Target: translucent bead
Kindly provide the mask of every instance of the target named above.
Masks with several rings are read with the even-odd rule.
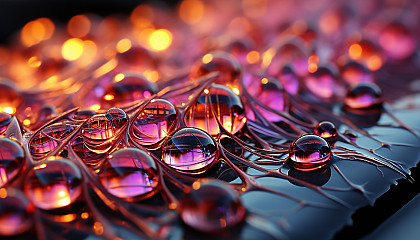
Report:
[[[305,78],[304,82],[306,87],[310,92],[313,96],[322,101],[330,101],[336,97],[344,95],[344,91],[343,86],[340,85],[336,71],[331,67],[319,67],[315,72],[311,73]]]
[[[74,140],[71,145],[72,148],[77,155],[85,164],[90,165],[95,165],[100,161],[105,158],[106,151],[93,151],[91,150],[92,148],[87,147],[84,140],[82,140],[84,139],[79,137]],[[106,149],[107,151],[108,149],[108,145]],[[101,148],[98,149],[102,150]]]
[[[46,127],[37,134],[31,138],[28,145],[29,145],[30,152],[32,155],[37,157],[46,154],[55,148],[58,144],[58,140],[64,139],[67,136],[74,131],[74,127],[68,124],[64,123],[58,123]]]
[[[153,194],[158,184],[158,170],[156,165],[152,158],[146,153],[138,149],[132,148],[124,148],[114,152],[106,160],[99,175],[99,178],[103,186],[113,195],[130,200],[147,197]]]
[[[344,99],[345,108],[354,109],[378,108],[381,108],[383,102],[381,90],[375,83],[371,83],[365,82],[367,83],[361,83],[355,86],[348,90],[345,100]]]
[[[16,235],[21,234],[29,230],[33,225],[33,221],[32,217],[33,211],[33,206],[23,193],[19,190],[11,188],[8,189],[2,188],[0,190],[0,236],[12,236]]]
[[[358,84],[362,82],[372,82],[374,81],[374,77],[371,71],[368,69],[363,65],[355,61],[350,61],[344,65],[341,69],[341,73],[343,80],[344,80],[350,85],[354,85]]]
[[[291,144],[289,148],[289,154],[288,163],[294,168],[298,170],[305,171],[309,171],[317,169],[322,167],[326,165],[330,161],[332,154],[331,149],[328,143],[322,138],[316,135],[308,134],[309,135],[304,135],[294,140]]]
[[[193,128],[183,128],[174,133],[162,146],[162,161],[176,169],[186,173],[199,173],[203,172],[217,160],[218,150],[215,142],[211,136],[201,130]]]
[[[12,119],[12,115],[9,114],[4,112],[0,112],[0,134],[4,133],[6,130]]]
[[[25,155],[24,150],[21,145],[17,142],[11,139],[3,137],[4,138],[0,138],[0,187],[4,186],[14,179],[17,176],[25,162]]]
[[[105,116],[112,124],[114,128],[119,129],[123,127],[128,121],[128,119],[127,115],[122,109],[118,108],[111,108],[106,112]]]
[[[174,105],[170,102],[166,100],[162,99],[154,99],[147,105],[134,122],[133,127],[134,140],[140,144],[145,145],[152,145],[157,143],[163,139],[167,136],[168,132],[172,130],[177,120],[177,111]]]
[[[120,73],[115,75],[113,82],[104,87],[102,96],[99,103],[102,109],[108,109],[114,107],[120,107],[128,105],[133,102],[146,98],[151,96],[157,92],[157,88],[156,84],[149,81],[143,75],[132,73]]]
[[[193,80],[203,76],[211,72],[219,72],[219,75],[213,83],[221,84],[233,89],[234,88],[240,89],[240,85],[241,67],[240,63],[232,56],[225,52],[215,51],[205,55],[199,60],[194,64],[191,70],[190,76]]]
[[[209,133],[213,136],[217,136],[220,132],[220,130],[215,117],[217,117],[224,128],[224,129],[233,134],[237,133],[244,125],[246,121],[244,107],[240,98],[233,91],[226,87],[221,85],[213,84],[209,89],[205,89],[202,95],[198,98],[196,103],[190,108],[185,117],[186,126],[199,128]]]
[[[55,209],[67,206],[73,203],[80,195],[82,191],[82,175],[78,167],[68,160],[63,158],[51,158],[41,162],[30,170],[27,175],[25,180],[24,189],[25,193],[37,207],[47,210]]]
[[[280,74],[284,66],[289,65],[294,71],[297,75],[302,76],[306,75],[308,67],[308,57],[303,49],[304,43],[297,39],[294,41],[288,42],[282,45],[275,49],[271,48],[265,52],[262,56],[263,60],[263,67],[268,64],[266,71],[267,75],[272,76],[276,76]],[[264,60],[265,55],[267,60]]]
[[[193,190],[182,198],[181,203],[181,219],[189,226],[198,231],[209,233],[220,232],[235,226],[239,224],[245,217],[246,211],[241,202],[240,198],[227,183],[217,180],[204,179],[199,181],[194,182],[192,186]]]
[[[316,135],[317,135],[325,139],[333,138],[337,136],[337,130],[334,124],[328,121],[323,121],[319,123],[318,124],[314,131]]]
[[[376,71],[381,68],[385,60],[382,50],[375,44],[371,41],[366,39],[361,40],[361,41],[351,44],[348,49],[348,56],[349,58],[358,62],[362,64],[372,71]]]

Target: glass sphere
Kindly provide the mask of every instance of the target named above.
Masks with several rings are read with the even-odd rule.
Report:
[[[220,130],[215,117],[217,117],[224,128],[224,129],[233,134],[237,133],[245,124],[246,121],[244,107],[240,98],[233,91],[226,87],[221,85],[213,84],[209,89],[205,89],[203,93],[191,107],[184,118],[187,126],[201,129],[209,133],[213,136],[217,136],[220,132]],[[213,113],[212,106],[214,110],[214,115]]]
[[[337,136],[337,131],[336,126],[332,123],[328,121],[319,122],[314,131],[316,135],[317,135],[325,139],[332,138]]]
[[[23,148],[18,142],[8,138],[4,137],[0,139],[0,187],[3,187],[16,177],[24,164],[25,160],[25,153]]]
[[[47,210],[56,209],[70,205],[79,197],[82,191],[82,174],[78,167],[68,160],[63,158],[53,157],[41,162],[30,170],[27,175],[25,180],[24,189],[25,193],[37,207]]]
[[[114,128],[119,129],[123,127],[128,121],[128,117],[127,115],[122,109],[118,108],[111,108],[106,112],[105,116],[112,124]]]
[[[356,109],[377,108],[381,108],[383,102],[381,90],[375,83],[365,82],[367,83],[361,83],[349,89],[345,98],[344,102],[345,108]]]
[[[341,70],[341,75],[343,79],[344,80],[350,85],[354,85],[358,84],[362,82],[372,82],[374,81],[374,77],[371,71],[368,69],[363,65],[355,61],[350,61],[344,65]]]
[[[68,124],[64,123],[57,123],[46,127],[39,132],[34,136],[33,136],[29,142],[29,149],[32,156],[38,157],[48,153],[55,148],[58,144],[58,140],[64,139],[67,136],[74,131],[74,127]]]
[[[278,76],[281,72],[284,66],[289,65],[294,71],[298,76],[303,76],[307,73],[308,65],[308,57],[303,48],[304,44],[301,40],[296,38],[296,41],[291,41],[284,44],[275,49],[273,48],[266,51],[266,55],[271,55],[273,56],[268,65],[267,70],[267,75],[272,76]],[[263,62],[263,67],[268,64],[264,60]],[[267,51],[272,51],[271,53]]]
[[[204,131],[194,128],[184,128],[177,131],[169,138],[165,142],[162,147],[162,161],[174,168],[185,173],[202,173],[217,160],[218,150],[215,142],[211,136]]]
[[[193,80],[203,76],[211,72],[219,72],[219,74],[215,79],[214,83],[221,84],[233,89],[234,88],[240,89],[240,82],[239,84],[241,73],[241,66],[239,62],[232,56],[225,52],[219,51],[215,51],[209,53],[205,55],[193,65],[191,70],[190,77]]]
[[[12,236],[16,235],[21,234],[29,230],[33,225],[33,221],[32,217],[33,211],[33,206],[23,193],[19,190],[11,188],[7,189],[1,188],[0,191],[0,236]]]
[[[102,109],[108,109],[114,107],[120,107],[128,105],[133,102],[149,97],[156,93],[158,89],[155,83],[151,82],[141,74],[131,73],[119,73],[113,78],[113,82],[104,87],[102,96],[99,103]]]
[[[3,134],[6,130],[8,126],[12,120],[12,115],[9,114],[4,112],[0,112],[0,134]]]
[[[316,135],[311,134],[307,134],[299,137],[292,142],[289,148],[289,154],[288,163],[294,168],[298,170],[305,171],[309,171],[313,170],[318,169],[326,165],[330,161],[332,154],[331,149],[328,143],[322,138]]]
[[[181,219],[189,226],[196,230],[208,233],[219,232],[237,225],[245,218],[246,210],[243,206],[239,197],[233,190],[228,183],[213,179],[211,180],[205,179],[192,183],[193,190],[181,199]]]
[[[154,99],[146,106],[138,116],[134,122],[133,127],[133,133],[135,141],[142,145],[152,145],[157,143],[166,137],[169,131],[171,131],[175,125],[177,120],[177,111],[174,105],[170,102],[166,100],[162,99]]]
[[[112,153],[106,160],[99,175],[100,182],[110,193],[118,197],[133,200],[133,198],[143,197],[147,197],[153,194],[158,184],[159,179],[157,166],[151,156],[141,150],[133,148],[123,148],[125,149],[120,149]]]
[[[315,72],[311,73],[305,78],[304,82],[306,87],[313,96],[318,99],[322,101],[330,101],[336,97],[344,95],[344,88],[340,85],[336,71],[331,67],[319,67]]]

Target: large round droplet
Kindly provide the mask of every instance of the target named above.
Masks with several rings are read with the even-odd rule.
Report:
[[[355,61],[350,61],[344,65],[341,69],[340,71],[343,79],[344,80],[350,85],[354,85],[358,84],[362,82],[372,82],[374,81],[374,77],[371,71],[368,69],[363,65]]]
[[[315,72],[311,73],[305,78],[304,82],[306,87],[313,96],[317,99],[323,101],[330,101],[337,97],[341,97],[344,95],[345,91],[343,87],[339,82],[337,72],[331,67],[319,67]]]
[[[345,100],[344,99],[345,108],[356,109],[379,108],[381,108],[383,102],[381,90],[375,83],[365,82],[367,83],[361,83],[355,86],[348,90]]]
[[[108,157],[103,166],[99,177],[102,184],[110,193],[116,196],[130,200],[147,197],[153,194],[158,184],[158,172],[156,164],[148,154],[138,149],[132,148],[124,148],[114,152]]]
[[[219,126],[215,117],[217,117],[224,128],[224,129],[233,134],[237,133],[244,125],[246,121],[244,108],[240,98],[231,90],[225,86],[214,84],[209,89],[205,89],[201,96],[197,100],[195,104],[191,106],[185,117],[186,126],[199,128],[209,133],[213,136],[217,136],[220,132]]]
[[[325,139],[327,139],[332,138],[337,136],[337,131],[336,126],[332,123],[328,121],[323,121],[317,124],[319,125],[316,126],[314,131],[316,135],[317,135]]]
[[[134,140],[140,144],[145,145],[152,145],[157,143],[163,139],[167,136],[168,132],[172,130],[177,120],[177,111],[173,104],[167,100],[161,99],[155,99],[150,102],[138,116],[134,122],[132,130],[133,130]]]
[[[213,180],[205,179],[192,183],[193,190],[182,198],[181,203],[181,219],[189,226],[199,231],[209,233],[219,232],[228,229],[237,225],[244,219],[246,212],[239,197],[228,184],[219,180]]]
[[[0,236],[12,236],[16,235],[21,234],[29,230],[33,225],[33,221],[32,217],[33,211],[33,206],[23,193],[19,190],[11,188],[8,189],[2,188],[0,190]]]
[[[37,157],[43,156],[55,148],[58,144],[58,140],[64,139],[67,136],[74,131],[74,127],[72,125],[64,123],[57,123],[46,127],[39,132],[34,136],[33,136],[29,142],[29,149],[32,156]]]
[[[103,114],[97,114],[89,119],[86,123],[83,124],[81,128],[81,132],[82,136],[88,139],[95,140],[107,140],[115,136],[116,131],[114,127],[112,122]]]
[[[80,195],[82,191],[82,175],[78,167],[68,160],[63,158],[51,158],[41,162],[29,171],[25,179],[24,190],[26,194],[37,207],[48,210],[55,209],[67,206],[73,203]]]
[[[118,108],[111,108],[106,112],[105,116],[112,124],[114,128],[119,129],[123,127],[128,121],[128,119],[127,115],[122,109]]]
[[[0,187],[3,187],[17,176],[24,163],[25,159],[25,155],[23,149],[19,143],[11,139],[3,137],[4,138],[0,138]]]
[[[379,37],[379,42],[382,48],[384,49],[388,56],[392,58],[400,60],[400,59],[404,59],[411,56],[416,50],[418,45],[418,41],[415,36],[407,27],[400,23],[392,23],[385,27]]]
[[[217,160],[218,150],[215,142],[209,134],[198,129],[192,128],[183,128],[174,133],[162,146],[162,161],[174,168],[183,172],[190,173],[199,173],[203,172]]]
[[[4,112],[0,112],[0,134],[4,133],[6,130],[12,119],[12,115],[9,114]]]
[[[131,103],[151,96],[157,92],[157,88],[156,84],[149,81],[142,75],[134,73],[119,73],[113,78],[113,82],[105,87],[101,98],[99,103],[102,109],[108,109],[114,107],[120,107],[128,105]]]
[[[320,168],[326,165],[330,161],[332,154],[331,149],[328,143],[322,138],[316,135],[309,134],[308,135],[304,135],[294,140],[291,144],[289,148],[289,154],[288,163],[294,168],[298,170],[304,171],[308,171]]]
[[[264,61],[262,63],[263,67],[267,67],[267,74],[271,76],[278,76],[281,72],[284,66],[288,65],[292,67],[296,74],[300,76],[304,76],[307,72],[308,66],[308,57],[303,48],[304,43],[300,39],[296,38],[295,41],[291,41],[279,46],[278,48],[271,48],[264,52],[262,56]]]
[[[203,76],[211,72],[219,72],[219,74],[214,82],[214,83],[221,84],[233,89],[234,88],[240,89],[240,84],[241,66],[239,62],[232,56],[225,52],[215,51],[205,55],[193,65],[190,75],[191,79],[193,80]]]

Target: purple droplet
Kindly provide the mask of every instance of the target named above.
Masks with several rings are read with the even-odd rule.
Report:
[[[318,124],[314,131],[316,135],[317,135],[325,139],[333,138],[337,136],[337,130],[334,124],[328,121],[323,121],[319,123]]]
[[[14,179],[17,176],[25,162],[25,155],[24,151],[22,147],[18,142],[8,138],[2,137],[4,138],[0,138],[0,187],[4,186]]]
[[[29,230],[33,225],[33,206],[23,193],[20,190],[12,188],[7,189],[3,188],[0,191],[0,236],[12,236],[16,235],[21,234]]]
[[[381,90],[375,83],[370,83],[361,83],[355,86],[348,90],[344,103],[346,108],[355,109],[377,108],[381,108],[383,102]]]

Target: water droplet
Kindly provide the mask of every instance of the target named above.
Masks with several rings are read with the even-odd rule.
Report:
[[[269,64],[267,68],[267,74],[271,76],[276,76],[281,73],[283,67],[287,65],[291,66],[297,75],[302,76],[307,75],[308,63],[308,57],[303,48],[304,43],[296,38],[296,41],[291,41],[284,44],[280,46],[276,49],[270,49],[263,54],[263,65]]]
[[[371,41],[366,39],[362,39],[361,41],[354,43],[349,46],[348,53],[348,57],[362,64],[372,71],[376,71],[380,69],[384,63],[385,59],[384,55],[381,49],[375,44]]]
[[[88,148],[85,143],[83,139],[79,137],[75,139],[71,145],[71,146],[74,151],[83,162],[88,165],[95,165],[105,157],[105,153],[101,151],[92,151],[91,148]]]
[[[12,236],[16,235],[21,234],[27,231],[32,227],[33,223],[32,215],[33,211],[33,207],[29,200],[26,197],[20,190],[11,188],[7,189],[1,188],[0,191],[0,236]]]
[[[21,93],[16,88],[11,80],[0,78],[0,110],[1,112],[5,112],[10,114],[14,114],[23,101],[23,98]]]
[[[379,37],[379,42],[380,44],[387,54],[387,55],[398,60],[407,58],[411,56],[416,50],[418,44],[413,33],[406,27],[403,24],[395,22],[396,23],[392,23],[385,27]]]
[[[163,145],[162,150],[162,161],[174,168],[183,172],[195,174],[203,172],[213,164],[217,160],[218,150],[215,142],[209,134],[198,129],[192,128],[183,128],[174,133]]]
[[[358,84],[362,82],[372,82],[374,81],[374,77],[371,71],[368,69],[363,65],[355,61],[350,61],[344,65],[341,69],[341,73],[343,80],[344,80],[350,85],[354,85]]]
[[[146,98],[151,96],[157,92],[157,88],[156,84],[149,81],[143,75],[134,73],[123,73],[123,78],[118,81],[114,81],[106,86],[100,99],[99,103],[102,109],[108,109],[114,107],[120,107],[128,105],[133,102],[139,100]],[[117,77],[118,73],[114,78]]]
[[[0,134],[4,133],[6,130],[12,119],[12,115],[9,114],[4,112],[0,112]]]
[[[63,158],[50,158],[45,161],[43,161],[38,164],[29,171],[25,179],[24,190],[26,194],[37,207],[48,210],[55,209],[67,206],[73,203],[80,195],[82,191],[82,175],[78,167],[68,160]]]
[[[134,122],[133,127],[134,140],[140,144],[145,145],[152,145],[157,143],[163,139],[167,136],[168,132],[172,130],[176,122],[177,118],[177,111],[173,104],[167,100],[161,99],[156,99],[147,105]]]
[[[317,135],[325,139],[328,139],[333,138],[337,136],[337,131],[336,126],[332,123],[328,121],[323,121],[319,123],[318,124],[314,131],[316,135]]]
[[[103,114],[97,114],[89,119],[81,128],[81,132],[82,136],[88,139],[93,140],[107,140],[115,136],[115,129],[111,121],[109,121],[107,117]]]
[[[316,135],[311,134],[307,134],[299,137],[292,142],[289,148],[289,154],[288,163],[294,168],[298,170],[305,171],[315,170],[324,166],[330,161],[332,155],[330,146],[324,139]]]
[[[237,225],[244,219],[246,211],[241,202],[239,197],[228,184],[219,180],[211,179],[213,180],[205,179],[193,183],[193,190],[182,198],[181,203],[181,219],[189,226],[199,231],[208,233],[213,232],[219,232]]]
[[[113,127],[117,129],[121,128],[128,122],[128,118],[126,114],[122,109],[118,108],[111,108],[106,112],[105,117],[112,123]]]
[[[134,198],[138,199],[138,197],[147,197],[153,194],[158,184],[158,172],[156,164],[150,156],[141,150],[133,148],[125,148],[113,152],[104,163],[99,178],[103,186],[112,194],[121,198],[125,198],[131,200]]]
[[[306,77],[304,81],[305,85],[312,95],[318,99],[322,101],[330,101],[335,98],[344,96],[345,91],[343,87],[339,82],[337,72],[333,67],[324,67],[320,66],[315,72],[311,73]]]
[[[185,119],[187,126],[199,128],[209,133],[213,136],[217,136],[220,132],[220,130],[216,120],[213,116],[216,115],[223,127],[229,132],[233,134],[237,133],[244,125],[246,120],[244,120],[245,114],[244,108],[241,99],[233,91],[226,87],[218,84],[214,84],[198,98],[196,103],[190,108],[186,115]],[[213,112],[210,104],[212,104],[215,114]]]
[[[4,138],[0,138],[0,188],[7,184],[17,176],[24,163],[25,159],[25,155],[23,149],[19,143],[11,139],[3,137]]]
[[[205,55],[194,64],[191,70],[190,76],[193,80],[203,76],[211,72],[219,72],[219,75],[214,82],[215,83],[224,85],[230,88],[236,88],[240,89],[239,78],[241,74],[241,66],[239,62],[232,56],[225,52],[215,51]]]
[[[29,142],[29,147],[31,155],[35,157],[39,157],[49,152],[59,145],[57,140],[65,139],[64,138],[74,131],[74,127],[68,124],[64,123],[58,123],[46,127],[39,132],[34,136],[33,136]]]
[[[382,108],[382,104],[383,102],[381,90],[375,83],[365,82],[367,83],[361,83],[355,86],[348,90],[345,100],[344,99],[345,108],[354,109],[378,108],[378,109]]]

